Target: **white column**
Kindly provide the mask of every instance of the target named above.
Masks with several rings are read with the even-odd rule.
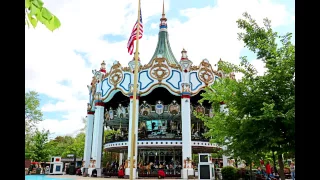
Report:
[[[92,168],[97,170],[97,176],[100,177],[102,168],[101,165],[102,148],[102,144],[103,140],[102,137],[103,133],[104,111],[104,105],[102,101],[101,100],[97,100],[95,104],[94,126],[93,136],[92,155],[92,160],[94,160],[95,161]]]
[[[124,158],[124,154],[123,153],[119,153],[119,166],[122,165],[123,159]]]
[[[125,169],[125,175],[130,175],[130,157],[132,149],[131,144],[131,139],[132,123],[132,119],[133,105],[132,107],[133,101],[133,95],[130,95],[130,104],[129,124],[128,147],[128,154],[127,158],[128,164],[128,168]],[[138,140],[138,129],[139,113],[138,109],[139,105],[139,95],[137,95],[136,104],[136,108],[137,112],[136,113],[135,130],[136,138],[136,143]],[[134,157],[135,161],[134,165],[133,174],[134,177],[132,178],[134,179],[137,177],[136,172],[137,163],[138,145],[136,145],[135,148],[135,153]]]
[[[86,128],[85,141],[85,146],[83,159],[84,163],[84,171],[82,172],[86,172],[87,175],[88,173],[88,167],[89,169],[91,155],[92,145],[93,130],[94,112],[92,111],[88,111],[87,116]]]
[[[190,102],[190,93],[186,92],[182,92],[181,99],[181,111],[182,131],[182,143],[183,141],[182,148],[182,155],[183,163],[182,175],[181,179],[187,179],[189,175],[193,175],[194,173],[192,166],[192,155],[191,136],[191,121]],[[191,161],[186,161],[188,159]]]

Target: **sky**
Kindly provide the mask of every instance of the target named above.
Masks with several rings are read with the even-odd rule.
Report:
[[[99,69],[102,61],[107,63],[107,72],[115,60],[119,61],[124,66],[128,66],[128,62],[134,58],[127,53],[126,45],[137,16],[138,0],[89,0],[43,0],[45,6],[61,20],[61,27],[53,33],[40,24],[34,29],[26,26],[25,31],[25,91],[34,90],[38,92],[41,102],[40,107],[44,116],[44,120],[38,124],[38,128],[50,130],[52,137],[63,135],[76,135],[84,125],[81,119],[87,115],[86,111],[89,93],[87,87],[91,81],[93,69]],[[254,65],[261,74],[265,71],[262,61],[256,59],[255,54],[244,48],[244,44],[237,39],[238,28],[236,22],[246,11],[261,25],[264,17],[270,19],[273,29],[283,35],[289,32],[293,33],[294,42],[295,7],[294,0],[174,0],[164,0],[168,27],[169,39],[172,50],[177,60],[181,59],[181,51],[184,47],[188,52],[188,57],[196,66],[205,58],[209,60],[211,64],[215,64],[219,59],[238,64],[241,56],[248,56],[249,61]],[[156,48],[159,29],[159,25],[162,12],[162,0],[141,0],[141,5],[144,27],[144,34],[139,47],[141,63],[145,64],[149,62]]]

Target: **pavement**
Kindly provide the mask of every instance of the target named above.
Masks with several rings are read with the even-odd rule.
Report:
[[[118,180],[122,178],[105,178],[89,177],[85,177],[73,175],[46,175],[49,177],[58,179],[62,178],[60,179],[64,179],[81,180],[94,180],[92,179],[97,180]],[[152,180],[152,179],[154,180],[158,178],[138,178],[141,179],[148,179]],[[176,180],[178,179],[173,179],[165,178],[165,180]],[[288,180],[293,180],[291,179],[285,179]]]
[[[73,175],[47,175],[47,177],[59,179],[65,179],[80,180],[118,180],[122,178],[105,178],[89,177],[85,177]],[[164,178],[167,180],[176,180],[178,179],[174,179]],[[145,178],[146,179],[152,180],[153,178]],[[139,179],[143,179],[143,178],[139,178]],[[156,179],[158,178],[154,178],[154,179],[154,180]]]

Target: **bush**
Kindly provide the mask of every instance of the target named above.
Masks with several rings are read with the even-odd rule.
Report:
[[[223,167],[221,171],[222,176],[223,180],[235,180],[236,178],[237,169],[233,167],[229,166],[225,166],[227,167]]]

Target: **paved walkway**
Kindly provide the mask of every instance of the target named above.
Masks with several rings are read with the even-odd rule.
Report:
[[[89,177],[85,177],[73,175],[46,175],[49,177],[58,179],[62,178],[60,179],[66,178],[64,179],[80,180],[121,180],[121,178],[105,178]],[[165,178],[165,180],[178,180],[176,179],[169,179]],[[150,178],[145,178],[151,180],[153,179]],[[153,178],[156,179],[158,178]],[[143,179],[142,177],[141,179]]]
[[[73,175],[47,175],[48,177],[60,179],[61,177],[61,179],[66,178],[64,179],[80,180],[120,180],[118,179],[122,180],[119,178],[105,178],[89,177],[85,177]],[[165,178],[165,180],[178,180],[176,179],[171,179]],[[150,178],[145,178],[151,180],[153,179]],[[288,180],[293,180],[291,179],[285,179]],[[156,179],[158,178],[154,178],[154,180]],[[142,177],[141,179],[143,179]]]

